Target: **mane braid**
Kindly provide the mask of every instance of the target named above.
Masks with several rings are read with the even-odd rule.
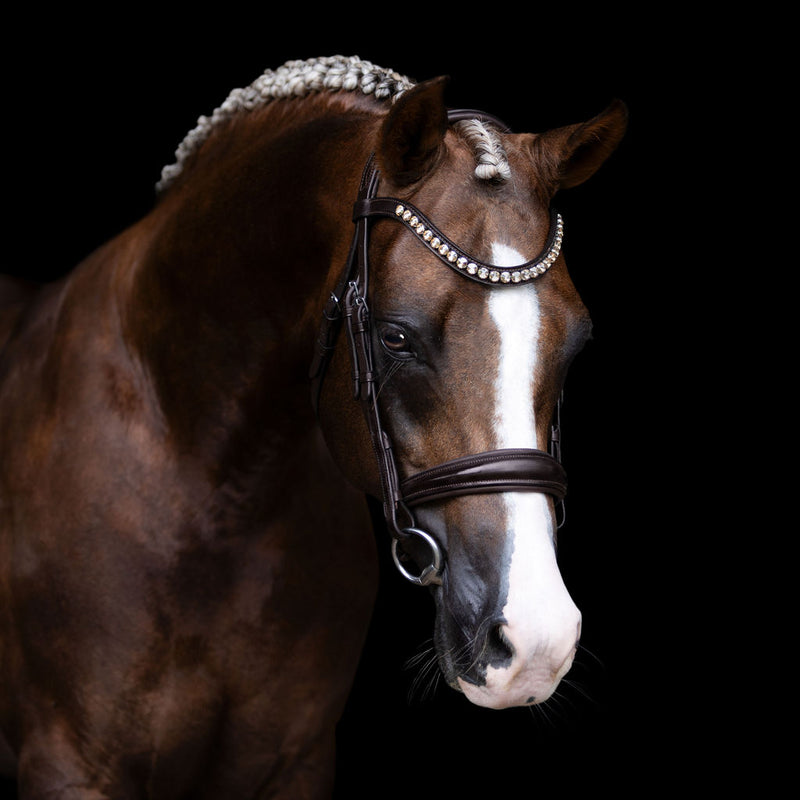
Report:
[[[233,90],[219,107],[209,116],[200,116],[195,127],[187,134],[175,152],[175,162],[164,167],[156,187],[157,193],[163,193],[181,174],[187,161],[209,137],[217,127],[237,114],[261,108],[276,99],[306,96],[316,92],[335,92],[340,91],[359,92],[392,102],[415,85],[414,81],[394,71],[377,66],[356,56],[334,56],[290,61],[275,70],[267,70],[247,87]],[[496,133],[477,119],[462,121],[454,125],[474,151],[476,160],[475,174],[481,181],[504,181],[511,175],[505,151]]]
[[[267,70],[247,87],[233,90],[221,105],[209,116],[199,116],[196,126],[188,133],[175,152],[175,163],[164,167],[155,189],[160,193],[167,189],[181,173],[187,160],[208,138],[216,127],[240,112],[258,109],[275,99],[305,96],[315,92],[330,91],[345,91],[358,92],[393,101],[414,85],[413,81],[393,71],[379,67],[358,57],[333,56],[304,60],[289,61],[275,70]]]

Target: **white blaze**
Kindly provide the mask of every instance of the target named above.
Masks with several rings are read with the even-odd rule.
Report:
[[[556,562],[553,518],[545,495],[531,492],[512,492],[504,495],[507,510],[506,531],[512,552],[508,578],[508,595],[503,615],[507,622],[502,631],[514,650],[514,657],[508,667],[487,669],[486,686],[476,687],[461,681],[462,688],[469,699],[478,704],[499,707],[524,704],[546,700],[571,665],[580,625],[580,614],[566,590]],[[488,290],[489,314],[497,327],[498,345],[498,369],[494,390],[496,448],[535,448],[547,450],[538,441],[532,400],[537,359],[540,321],[537,287],[533,284]],[[515,266],[526,261],[518,252],[502,245],[494,245],[492,261],[499,266]]]

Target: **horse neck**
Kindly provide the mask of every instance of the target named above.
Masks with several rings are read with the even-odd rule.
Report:
[[[341,267],[350,238],[350,207],[366,155],[363,124],[337,116],[300,120],[276,134],[265,134],[269,112],[237,124],[208,149],[181,183],[173,187],[143,226],[147,242],[146,255],[137,268],[128,309],[129,335],[151,375],[170,433],[185,448],[226,449],[235,441],[296,441],[299,429],[313,429],[307,374],[329,274]]]

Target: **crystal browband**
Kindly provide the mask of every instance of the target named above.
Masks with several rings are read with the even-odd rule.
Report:
[[[516,267],[502,267],[482,262],[465,254],[445,236],[413,205],[390,198],[377,198],[356,204],[354,218],[376,214],[395,218],[402,222],[436,255],[446,264],[465,276],[482,283],[502,285],[521,284],[536,278],[545,273],[558,258],[563,238],[563,220],[560,214],[553,210],[550,216],[550,230],[543,252],[535,258]]]

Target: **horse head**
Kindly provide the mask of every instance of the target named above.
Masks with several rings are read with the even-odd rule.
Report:
[[[353,245],[369,262],[369,283],[357,299],[369,312],[357,327],[365,342],[368,363],[359,364],[351,328],[354,368],[338,346],[321,396],[320,419],[328,444],[348,478],[383,501],[390,521],[408,514],[410,530],[425,538],[402,537],[403,523],[396,524],[400,551],[424,572],[432,552],[442,562],[428,568],[436,610],[435,641],[439,664],[449,684],[480,705],[498,708],[544,702],[570,667],[580,638],[581,616],[562,580],[556,560],[556,491],[494,481],[491,489],[437,494],[409,508],[402,487],[430,469],[476,454],[544,454],[568,366],[590,335],[591,320],[570,278],[561,249],[561,219],[549,209],[555,193],[587,180],[613,151],[625,131],[627,111],[617,102],[592,120],[540,134],[510,134],[496,121],[467,113],[455,123],[444,105],[443,78],[416,85],[397,99],[376,134],[373,181],[379,181],[379,213],[369,217]],[[353,402],[353,369],[357,394],[367,372],[380,432],[371,438]]]

